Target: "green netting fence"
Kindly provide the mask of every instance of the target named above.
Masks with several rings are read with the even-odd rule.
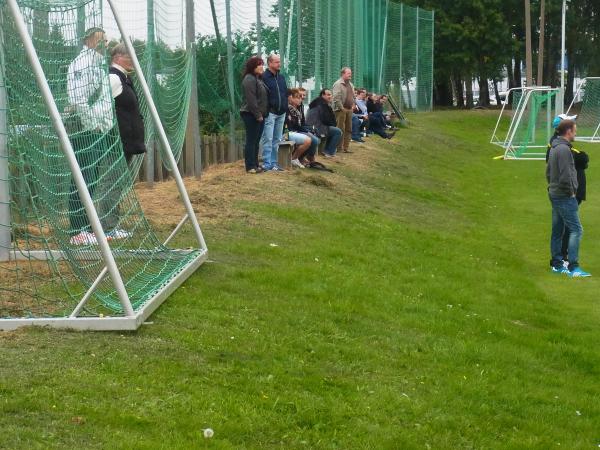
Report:
[[[199,150],[201,134],[228,135],[230,159],[236,156],[241,127],[238,111],[241,100],[240,84],[243,63],[254,54],[280,53],[289,86],[304,85],[312,99],[322,87],[331,87],[344,65],[353,68],[355,85],[374,92],[392,94],[401,108],[424,112],[432,108],[434,13],[385,0],[114,0],[139,60],[176,161],[187,175],[197,174],[202,163]],[[11,254],[10,261],[0,262],[0,317],[57,317],[66,314],[99,278],[104,268],[101,261],[88,256],[99,252],[92,242],[74,246],[71,240],[81,227],[73,218],[82,215],[82,207],[72,200],[76,193],[71,173],[5,0],[0,0],[0,163],[0,253],[0,257]],[[106,124],[85,130],[69,129],[69,138],[79,154],[79,160],[103,227],[126,230],[128,236],[110,242],[134,308],[140,308],[199,255],[196,251],[180,252],[162,244],[166,233],[153,230],[140,205],[132,184],[140,173],[152,180],[156,171],[170,173],[167,150],[159,141],[146,100],[139,94],[146,129],[147,155],[135,157],[127,167],[113,114]],[[109,47],[116,44],[121,37],[107,0],[17,0],[51,90],[66,125],[72,119],[73,88],[69,86],[69,67],[82,51],[83,36],[92,26],[105,29]],[[101,277],[91,301],[86,304],[85,315],[123,314],[109,277]],[[102,50],[83,63],[95,69],[94,90],[106,92],[110,88],[105,81],[109,64],[107,53]],[[52,257],[42,261],[30,256],[33,250]],[[99,110],[113,112],[110,96]],[[138,93],[142,92],[139,80],[133,77]]]

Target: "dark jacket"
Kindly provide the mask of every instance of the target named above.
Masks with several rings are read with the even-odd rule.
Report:
[[[130,77],[114,67],[110,67],[109,73],[117,75],[121,81],[123,89],[122,93],[115,98],[115,104],[116,116],[120,135],[123,145],[124,153],[127,155],[141,154],[146,152],[145,141],[145,132],[143,118],[140,112],[138,97],[135,91]]]
[[[367,107],[367,110],[369,114],[373,113],[382,112],[383,110],[383,105],[379,102],[375,102],[370,98],[368,98],[366,103]]]
[[[287,110],[288,101],[287,98],[287,86],[285,78],[281,73],[273,74],[268,68],[263,75],[263,81],[267,89],[268,95],[268,102],[269,112],[279,115],[284,114]]]
[[[588,167],[589,161],[589,157],[587,153],[576,149],[572,147],[571,150],[574,161],[578,185],[576,195],[577,200],[580,203],[586,199],[586,175],[585,171]],[[546,162],[548,162],[550,150],[558,137],[559,136],[555,133],[550,140],[546,155]]]
[[[575,196],[578,187],[577,174],[571,149],[573,145],[565,139],[560,137],[555,139],[549,152],[546,170],[546,176],[548,183],[548,191],[551,196],[556,197],[570,197]]]
[[[256,120],[266,117],[268,113],[268,99],[267,90],[262,80],[254,75],[252,74],[247,74],[242,81],[242,92],[243,102],[240,108],[240,112],[247,112],[253,114]]]
[[[337,125],[335,115],[329,103],[319,96],[310,103],[308,112],[306,116],[306,124],[309,126],[314,126],[322,137],[327,136],[329,132],[328,127]]]

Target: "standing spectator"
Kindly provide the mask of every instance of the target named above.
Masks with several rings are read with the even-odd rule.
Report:
[[[343,132],[343,141],[339,142],[337,150],[346,153],[352,153],[349,148],[352,130],[352,111],[354,104],[354,87],[351,82],[352,74],[352,70],[348,67],[344,67],[341,71],[341,77],[334,83],[332,92],[333,96],[333,109],[335,113],[337,126]]]
[[[104,30],[95,26],[85,31],[83,48],[67,69],[67,89],[70,110],[74,111],[74,120],[76,124],[70,132],[74,153],[91,196],[98,183],[98,168],[97,161],[101,158],[100,149],[112,147],[109,133],[114,123],[110,85],[108,77],[103,66],[107,42]],[[71,245],[92,245],[98,242],[92,230],[85,210],[74,182],[72,180],[68,204],[71,236],[70,241]]]
[[[263,166],[265,170],[281,171],[284,170],[277,165],[279,144],[282,139],[284,126],[288,103],[287,98],[287,85],[284,76],[280,74],[280,69],[281,65],[280,56],[276,54],[270,54],[267,60],[268,69],[263,76],[263,80],[268,92],[268,109],[269,113],[265,120],[263,133],[261,141],[263,150]]]
[[[111,51],[111,66],[109,70],[109,79],[112,97],[114,99],[118,130],[126,162],[128,165],[134,155],[146,153],[144,121],[140,111],[139,101],[129,74],[134,70],[132,59],[124,43],[119,43]],[[119,227],[120,220],[119,216],[121,196],[125,188],[124,183],[130,182],[130,174],[127,170],[119,171],[118,168],[123,166],[114,163],[123,156],[114,150],[120,150],[119,146],[113,145],[100,157],[99,166],[100,189],[102,193],[99,200],[99,209],[102,213],[101,220],[108,239],[124,239],[132,236],[132,232]]]
[[[589,277],[590,274],[582,270],[579,266],[578,256],[580,243],[583,232],[578,213],[579,206],[576,197],[578,185],[577,175],[571,148],[576,135],[577,127],[573,120],[564,120],[557,127],[558,138],[554,140],[548,156],[548,161],[546,169],[546,175],[548,183],[548,192],[552,207],[551,259],[550,263],[552,271],[556,273],[567,273],[572,277]],[[570,233],[568,249],[569,262],[567,270],[564,266],[564,262],[562,258],[562,243],[565,226],[569,229]]]
[[[327,158],[334,158],[336,154],[336,148],[342,137],[342,131],[336,125],[336,118],[333,110],[331,106],[332,96],[332,92],[328,89],[324,89],[320,92],[320,96],[313,100],[310,104],[306,119],[307,125],[315,127],[319,134],[321,139],[327,139],[323,155]]]
[[[245,126],[246,132],[246,138],[244,152],[246,173],[259,173],[263,171],[258,164],[258,156],[260,140],[264,130],[265,118],[268,114],[268,99],[267,90],[263,82],[262,78],[264,71],[264,61],[259,57],[255,56],[250,58],[246,61],[242,84],[243,102],[240,109],[240,114]]]

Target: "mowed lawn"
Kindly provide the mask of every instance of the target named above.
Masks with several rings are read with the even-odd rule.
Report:
[[[596,275],[586,280],[552,275],[548,269],[550,207],[545,192],[544,163],[492,160],[502,150],[487,143],[496,118],[495,112],[438,112],[410,117],[411,125],[388,144],[376,137],[334,166],[336,175],[318,172],[241,176],[232,183],[240,197],[227,204],[227,214],[208,221],[204,228],[212,259],[150,318],[151,323],[134,333],[84,333],[33,329],[0,335],[0,448],[230,449],[452,449],[597,448],[600,443],[600,253],[600,147],[589,146],[588,198],[581,210],[585,230],[580,257],[583,268]],[[202,437],[203,428],[215,430],[212,439]]]

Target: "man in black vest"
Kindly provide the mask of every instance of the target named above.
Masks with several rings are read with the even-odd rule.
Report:
[[[109,70],[110,87],[115,104],[115,110],[119,133],[126,162],[129,164],[134,155],[146,153],[144,123],[140,110],[138,98],[131,79],[128,74],[133,71],[133,62],[124,43],[119,43],[111,51],[111,66]],[[124,229],[122,223],[127,221],[127,217],[119,217],[119,206],[121,197],[131,185],[129,172],[119,173],[117,161],[120,155],[113,152],[104,159],[103,167],[100,171],[103,185],[106,189],[102,189],[103,194],[100,200],[100,207],[102,223],[108,237],[114,239],[123,239],[131,236],[132,232]]]

